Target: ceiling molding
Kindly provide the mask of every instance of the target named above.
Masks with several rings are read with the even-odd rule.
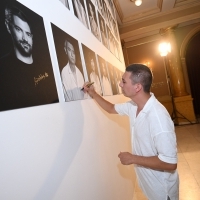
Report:
[[[125,40],[127,38],[134,37],[132,36],[142,34],[146,33],[156,30],[160,30],[161,28],[170,26],[174,26],[174,24],[178,24],[189,20],[193,20],[197,18],[199,18],[200,14],[200,12],[198,13],[197,13],[185,16],[171,20],[169,20],[155,24],[154,24],[144,27],[127,32],[120,34],[120,38]]]
[[[172,25],[164,28],[161,28],[159,33],[160,33],[161,36],[165,35],[169,33],[169,31],[174,31],[178,26],[178,24],[174,24],[176,25]]]
[[[194,3],[198,3],[200,1],[198,0],[185,0],[187,1],[180,0],[176,0],[175,7],[178,7],[190,4]]]
[[[185,5],[181,7],[177,7],[172,9],[168,11],[165,11],[163,14],[162,12],[155,14],[157,15],[144,16],[140,18],[139,18],[136,20],[134,20],[128,23],[122,23],[119,28],[122,28],[132,25],[139,23],[145,22],[146,20],[160,18],[158,17],[170,15],[176,13],[180,11],[184,11],[191,8],[197,8],[195,7],[200,6],[200,0],[197,1],[196,0],[194,4]],[[195,0],[191,0],[193,1]],[[198,18],[200,18],[199,16]]]
[[[150,31],[150,32],[137,35],[131,36],[133,37],[126,38],[123,40],[127,43],[134,41],[137,41],[141,39],[142,38],[156,37],[154,36],[158,37],[157,36],[161,37],[160,33],[159,35],[159,30],[153,30],[155,31]]]
[[[132,41],[126,42],[124,46],[126,49],[142,45],[157,41],[159,41],[163,38],[159,35],[154,35],[156,36],[151,36],[143,38],[141,38],[135,41]]]
[[[158,7],[144,11],[141,13],[135,14],[128,17],[123,18],[122,22],[125,23],[138,19],[140,19],[150,15],[156,14],[160,12],[160,8]]]

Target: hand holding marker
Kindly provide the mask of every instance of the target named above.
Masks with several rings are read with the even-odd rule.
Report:
[[[89,83],[85,86],[89,88],[90,86],[94,84],[94,82],[90,82],[92,83]],[[84,86],[83,88],[80,89],[83,90],[84,90]]]

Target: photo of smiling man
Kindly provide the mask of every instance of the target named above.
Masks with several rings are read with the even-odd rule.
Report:
[[[58,102],[58,98],[52,66],[51,62],[42,18],[18,2],[9,0],[2,0],[1,5],[0,16],[4,18],[4,23],[0,23],[1,30],[0,35],[0,47],[1,45],[0,54],[0,111],[22,108],[47,104]]]
[[[32,52],[33,40],[33,33],[32,33],[30,24],[26,18],[26,16],[16,8],[11,6],[6,6],[5,11],[5,24],[8,32],[11,36],[14,48],[14,53],[17,58],[23,62],[27,64],[32,64],[33,62]]]

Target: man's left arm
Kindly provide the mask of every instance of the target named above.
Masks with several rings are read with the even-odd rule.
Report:
[[[122,164],[125,165],[135,164],[140,165],[144,167],[156,170],[160,170],[171,171],[175,170],[177,167],[177,163],[174,164],[161,161],[158,157],[159,156],[152,156],[148,157],[142,156],[134,155],[128,152],[120,152],[118,156],[119,157]]]

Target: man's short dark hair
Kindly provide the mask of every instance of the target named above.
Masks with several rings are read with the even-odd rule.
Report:
[[[12,5],[8,4],[5,8],[5,19],[8,24],[12,22],[13,22],[13,15],[17,16],[18,17],[22,20],[28,23],[28,24],[31,30],[31,25],[28,19],[24,13],[19,9],[16,7]]]
[[[74,41],[69,37],[65,39],[64,44],[65,48],[67,46],[67,42],[70,43],[74,48]]]
[[[131,72],[131,76],[130,77],[132,81],[133,84],[138,83],[140,83],[143,87],[144,92],[150,92],[150,90],[152,82],[152,75],[151,71],[146,65],[140,64],[133,64],[129,65],[126,69],[127,72]]]

